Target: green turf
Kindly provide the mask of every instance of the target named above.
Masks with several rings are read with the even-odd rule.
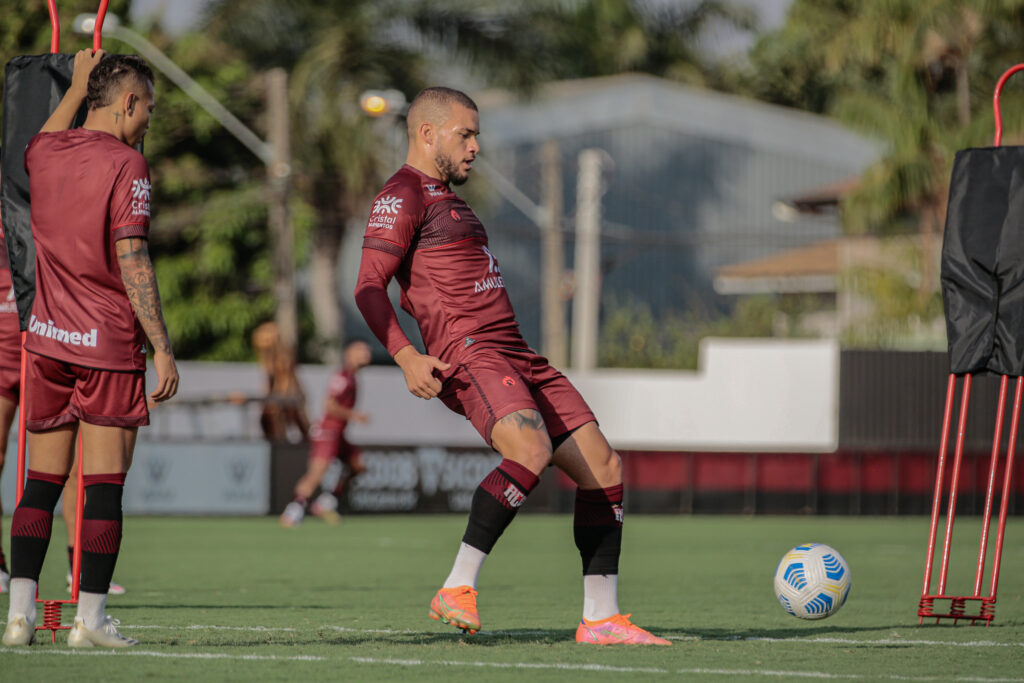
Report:
[[[619,603],[642,625],[675,641],[671,648],[598,648],[575,645],[573,635],[581,604],[579,569],[568,517],[522,515],[508,531],[483,570],[479,600],[485,631],[469,638],[426,617],[429,600],[445,576],[465,523],[461,516],[350,517],[338,528],[313,520],[294,530],[279,529],[274,519],[133,518],[126,521],[125,542],[116,578],[130,589],[127,595],[109,598],[109,611],[141,645],[128,651],[69,651],[64,631],[55,645],[0,649],[0,681],[42,681],[75,680],[417,680],[665,680],[792,679],[798,676],[915,680],[1023,680],[1024,642],[1024,540],[1019,518],[1010,520],[996,623],[990,627],[918,626],[915,611],[920,592],[927,521],[921,518],[778,518],[629,516],[626,530]],[[771,579],[778,559],[791,545],[816,540],[837,546],[852,567],[853,586],[849,601],[837,615],[820,622],[803,622],[785,614],[774,599]],[[978,522],[968,518],[959,522],[950,587],[970,592]],[[62,596],[65,564],[61,545],[54,543],[43,576],[42,597]],[[6,612],[7,596],[0,596],[1,619]]]

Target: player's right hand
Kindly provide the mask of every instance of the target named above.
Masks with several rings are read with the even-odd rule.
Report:
[[[165,352],[157,351],[154,354],[154,365],[157,375],[157,388],[150,394],[150,398],[157,404],[174,396],[178,388],[179,378],[173,354]]]
[[[450,368],[450,364],[430,355],[421,354],[411,345],[405,347],[397,352],[394,357],[405,377],[409,391],[420,398],[429,399],[437,396],[442,388],[442,383],[434,374],[434,370],[445,371]]]

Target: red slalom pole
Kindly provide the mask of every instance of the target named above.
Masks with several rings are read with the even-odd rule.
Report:
[[[1000,146],[1002,137],[1002,120],[999,99],[1003,88],[1008,79],[1014,74],[1019,71],[1024,70],[1024,64],[1018,64],[1005,71],[997,82],[993,96],[993,104],[995,124],[994,146]]]
[[[47,0],[47,3],[51,28],[51,42],[50,53],[59,53],[60,35],[59,19],[56,4],[56,0]]]
[[[951,474],[943,552],[938,585],[938,595],[944,596],[949,564],[952,535],[956,512],[956,504],[961,466],[972,377],[971,373],[967,374],[964,380],[961,407],[958,423],[955,451]]]
[[[990,597],[993,603],[996,598],[1005,528],[1011,492],[1011,481],[1019,423],[1019,418],[1024,390],[1024,377],[1018,377],[1009,437],[1007,459],[1005,464],[1000,513],[994,552],[990,591]]]
[[[996,422],[993,435],[993,442],[990,459],[989,474],[986,489],[986,495],[983,515],[975,582],[973,596],[980,597],[983,579],[989,532],[992,513],[993,498],[1000,451],[1008,382],[1008,376],[1002,374],[1000,384],[997,407]]]
[[[943,415],[942,434],[938,458],[933,500],[928,544],[922,593],[922,599],[929,595],[931,582],[935,544],[937,534],[938,522],[941,510],[941,501],[948,448],[949,433],[956,388],[956,375],[950,374],[948,379],[946,401]]]
[[[77,603],[79,594],[79,587],[81,568],[82,542],[81,544],[85,496],[84,485],[84,463],[83,440],[80,429],[79,431],[77,445],[78,466],[76,479],[77,485],[74,537],[75,541],[72,563],[71,603]]]
[[[93,36],[93,50],[94,52],[102,48],[102,27],[109,2],[109,0],[101,0],[100,6],[98,9],[95,21]]]

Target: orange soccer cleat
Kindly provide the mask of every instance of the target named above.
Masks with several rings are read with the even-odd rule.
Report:
[[[590,621],[582,619],[576,633],[576,642],[603,645],[615,645],[619,644],[638,645],[672,645],[670,641],[660,638],[633,624],[629,620],[630,614],[617,614],[609,618],[601,620]]]
[[[481,627],[476,601],[477,591],[467,585],[450,588],[441,588],[436,594],[430,604],[429,616],[433,619],[454,625],[471,635],[476,633]]]

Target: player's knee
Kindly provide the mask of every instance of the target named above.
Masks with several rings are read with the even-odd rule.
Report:
[[[616,451],[609,449],[603,463],[601,475],[599,479],[603,481],[607,481],[622,482],[622,463],[621,458]]]

